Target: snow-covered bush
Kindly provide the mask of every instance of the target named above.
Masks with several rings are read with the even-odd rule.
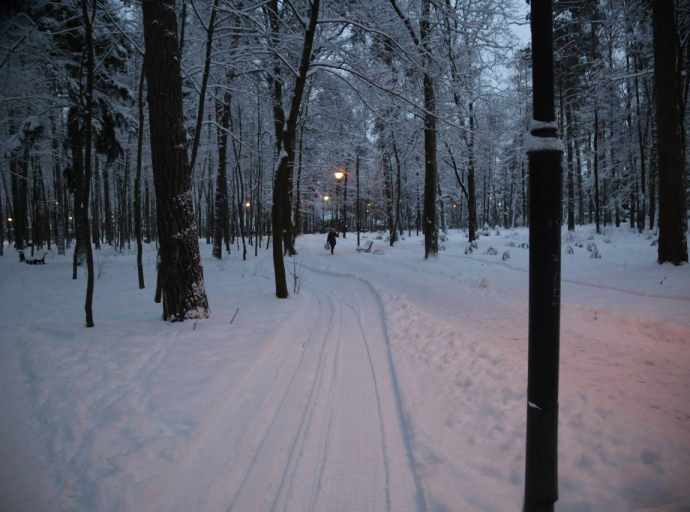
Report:
[[[529,244],[527,243],[522,243],[518,245],[518,248],[529,249]]]
[[[590,258],[599,259],[601,258],[601,255],[596,247],[597,246],[595,246],[590,256]]]
[[[498,254],[498,250],[492,247],[490,247],[483,253],[486,255],[496,255]]]
[[[570,255],[574,254],[574,249],[572,245],[568,245],[565,252]]]
[[[509,259],[510,259],[510,254],[509,250],[507,250],[503,253],[502,260],[505,261]]]

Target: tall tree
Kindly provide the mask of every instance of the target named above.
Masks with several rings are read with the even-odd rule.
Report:
[[[653,0],[654,87],[657,133],[657,148],[659,171],[659,232],[658,263],[670,262],[676,265],[688,262],[687,233],[687,216],[685,182],[685,164],[683,152],[682,115],[680,107],[682,103],[680,75],[677,71],[676,28],[674,2],[667,0]]]
[[[274,182],[274,193],[272,214],[273,254],[276,294],[277,298],[288,298],[288,292],[283,255],[283,247],[284,239],[290,241],[290,232],[285,232],[285,226],[291,221],[288,215],[291,209],[285,207],[285,202],[289,200],[289,185],[290,167],[294,161],[297,123],[312,56],[312,51],[317,25],[320,0],[313,0],[307,25],[305,29],[304,41],[298,73],[295,84],[289,114],[286,121],[280,124],[285,127],[278,142],[280,148]],[[274,12],[278,5],[277,1],[273,1],[269,8]],[[277,109],[274,103],[274,114],[278,110],[282,111],[282,106]],[[278,117],[275,121],[277,127],[280,121]]]
[[[82,216],[83,241],[85,245],[87,269],[87,291],[85,303],[86,323],[88,328],[94,326],[92,305],[94,288],[94,266],[89,227],[89,207],[92,160],[92,131],[94,83],[94,57],[93,22],[96,18],[97,0],[92,0],[91,15],[89,15],[88,0],[82,0],[82,13],[85,30],[86,55],[87,61],[87,80],[85,92],[84,131],[85,144],[84,149],[84,170],[83,181],[77,185],[81,189],[79,194],[81,203],[77,210],[77,214]]]
[[[182,92],[177,25],[174,0],[144,0],[142,4],[146,53],[149,57],[147,61],[146,72],[148,88],[147,93],[149,108],[151,148],[158,219],[158,235],[160,243],[159,278],[163,304],[163,320],[182,321],[186,319],[208,318],[209,310],[199,252],[197,228],[194,217],[191,184],[191,170],[188,160],[182,105]]]

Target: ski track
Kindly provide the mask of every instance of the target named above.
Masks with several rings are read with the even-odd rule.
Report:
[[[410,436],[390,354],[384,314],[377,294],[366,282],[324,274],[325,278],[299,297],[300,308],[227,392],[173,467],[167,480],[151,493],[144,509],[151,511],[261,511],[265,510],[324,511],[391,511],[426,510],[412,455]]]

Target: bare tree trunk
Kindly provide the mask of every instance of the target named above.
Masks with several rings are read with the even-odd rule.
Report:
[[[476,207],[475,165],[474,152],[474,126],[473,103],[470,101],[469,110],[469,125],[468,162],[468,174],[467,178],[468,198],[468,234],[470,242],[474,241],[476,237],[477,226]]]
[[[430,20],[430,14],[431,0],[422,0],[422,17],[420,21],[420,37],[425,57],[425,70],[423,76],[424,102],[425,107],[424,122],[425,185],[424,194],[424,218],[423,222],[425,239],[425,258],[438,255],[438,231],[436,215],[437,173],[436,140],[436,102],[433,79],[427,67],[431,65]]]
[[[209,311],[198,245],[198,232],[194,219],[191,185],[191,168],[187,159],[187,146],[183,119],[181,79],[174,0],[144,0],[142,4],[146,52],[150,59],[146,67],[151,134],[151,145],[161,259],[159,273],[164,319],[175,321],[208,317]]]
[[[639,80],[636,74],[634,79],[636,106],[637,130],[640,159],[640,193],[638,197],[641,199],[641,203],[638,207],[638,217],[637,222],[638,226],[638,230],[641,234],[646,228],[646,172],[645,139],[643,135],[640,104],[639,84]],[[639,56],[635,55],[635,65],[636,73],[640,72]]]
[[[568,226],[568,231],[574,231],[575,227],[574,173],[573,148],[573,129],[572,108],[569,102],[565,108],[565,115],[567,134],[567,189],[568,195],[567,204]]]
[[[84,173],[83,182],[79,183],[81,190],[79,195],[82,202],[78,211],[82,216],[87,267],[87,291],[85,303],[86,323],[88,328],[94,326],[92,306],[93,302],[94,282],[94,264],[89,229],[88,203],[90,194],[91,172],[93,98],[94,82],[94,49],[92,24],[95,19],[97,4],[96,0],[92,0],[91,17],[88,12],[88,0],[82,0],[82,10],[83,22],[85,27],[87,60],[87,83],[85,91],[85,105],[84,130],[85,141],[84,154]]]
[[[143,257],[142,236],[141,201],[141,183],[143,148],[144,124],[144,90],[145,76],[146,60],[145,56],[142,65],[139,87],[138,103],[139,117],[137,156],[137,163],[134,187],[134,212],[135,234],[137,246],[137,260],[138,284],[140,289],[145,289],[145,284],[142,257]]]
[[[288,293],[283,255],[283,241],[285,225],[291,221],[283,218],[286,207],[284,203],[289,197],[288,191],[290,163],[294,161],[294,143],[297,119],[299,114],[311,58],[314,38],[316,30],[320,0],[312,0],[309,21],[305,31],[305,36],[298,77],[295,84],[290,111],[280,142],[281,149],[278,153],[278,167],[275,176],[273,209],[272,210],[273,253],[276,293],[277,298],[288,298]],[[277,0],[272,0],[270,4],[270,11],[277,16]],[[276,128],[279,122],[276,118]]]
[[[99,162],[98,156],[96,154],[94,161],[94,183],[92,207],[93,208],[92,217],[92,238],[95,245],[95,249],[99,250],[101,249],[100,240],[100,220],[101,198],[101,190]]]
[[[216,14],[219,0],[214,0],[207,28],[206,53],[205,54],[204,69],[202,77],[195,133],[190,161],[189,165],[192,172],[194,168],[197,156],[201,133],[204,114],[205,100],[210,71],[213,37],[214,35]],[[181,53],[181,44],[179,50]]]
[[[683,114],[680,109],[682,99],[679,75],[676,71],[676,32],[674,3],[668,0],[652,0],[653,12],[654,80],[657,129],[657,152],[659,160],[659,232],[658,263],[670,262],[677,266],[688,261],[686,192],[685,187],[685,164],[683,152],[682,119]]]
[[[213,256],[218,259],[222,259],[222,242],[225,235],[226,245],[229,246],[229,242],[227,238],[228,228],[227,160],[228,131],[230,123],[230,95],[226,91],[222,104],[219,100],[216,104],[216,115],[219,126],[218,131],[218,169],[216,180],[214,220]]]

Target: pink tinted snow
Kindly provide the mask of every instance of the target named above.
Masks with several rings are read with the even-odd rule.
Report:
[[[424,261],[421,239],[413,236],[391,247],[375,239],[379,254],[355,253],[356,237],[339,240],[337,257],[322,254],[323,236],[306,236],[297,241],[306,274],[301,293],[284,302],[274,299],[270,250],[244,262],[234,254],[220,263],[210,257],[210,246],[200,245],[212,317],[197,323],[164,324],[159,306],[152,301],[156,252],[147,247],[144,259],[148,289],[137,289],[135,257],[104,249],[97,254],[101,276],[96,282],[95,329],[84,328],[83,303],[86,279],[70,280],[70,258],[48,255],[46,267],[19,265],[8,247],[0,261],[0,400],[0,509],[5,510],[379,510],[515,510],[521,507],[524,470],[528,251],[526,230],[503,231],[479,240],[479,249],[465,256],[466,237],[454,230],[437,260]],[[690,267],[658,266],[651,240],[621,227],[598,236],[585,226],[564,237],[561,340],[560,477],[559,510],[684,510],[690,505]],[[603,258],[592,259],[585,246],[595,242]],[[504,263],[499,255],[509,247],[512,258]],[[483,255],[488,247],[498,248],[498,256]]]

